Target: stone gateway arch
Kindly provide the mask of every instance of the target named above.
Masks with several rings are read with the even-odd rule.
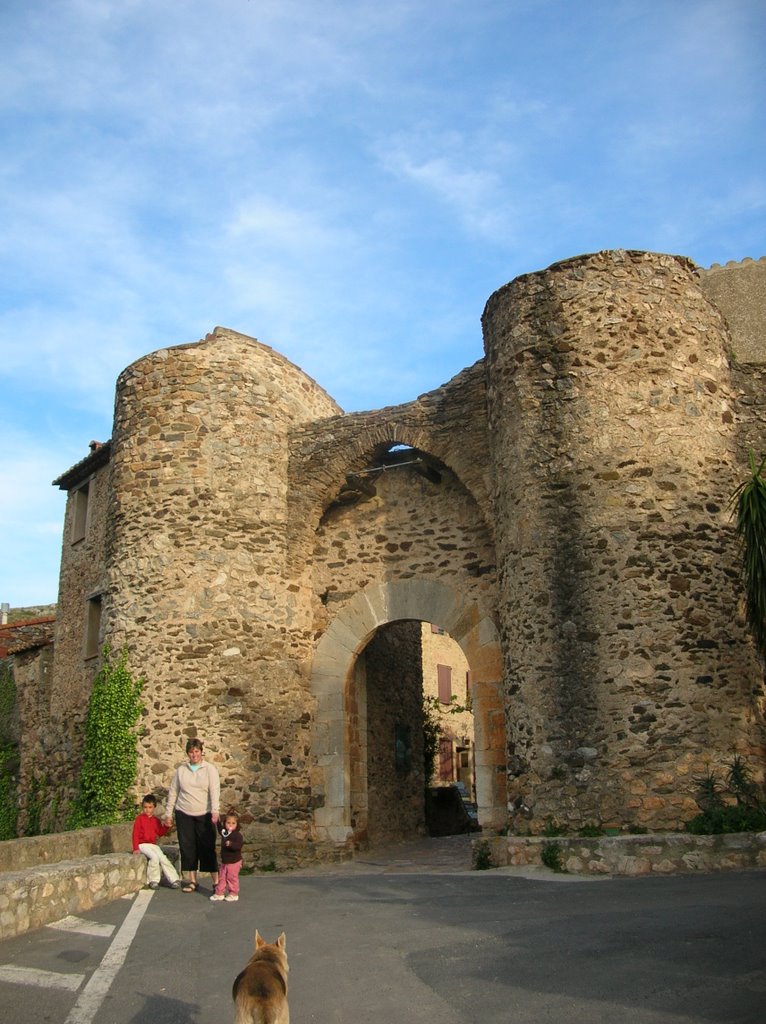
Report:
[[[139,752],[139,789],[162,791],[189,735],[200,735],[221,773],[225,801],[243,812],[247,839],[264,863],[346,855],[397,809],[370,774],[373,759],[393,756],[372,727],[371,698],[383,692],[391,715],[408,701],[391,666],[406,647],[407,624],[429,622],[449,633],[465,654],[473,677],[477,793],[480,819],[487,828],[541,832],[547,823],[676,830],[695,812],[693,779],[737,752],[762,776],[765,744],[763,675],[741,616],[741,589],[727,500],[746,468],[748,448],[766,449],[761,363],[763,260],[702,272],[683,257],[612,250],[575,258],[515,280],[490,297],[483,318],[485,357],[439,388],[403,406],[347,415],[316,383],[278,353],[252,339],[220,327],[198,343],[161,349],[130,365],[118,379],[113,436],[56,481],[68,492],[52,686],[23,733],[22,774],[43,757],[73,787],[83,718],[101,643],[127,647],[132,668],[146,678],[146,710]]]
[[[501,681],[501,657],[495,621],[474,602],[466,603],[459,592],[431,580],[407,580],[368,588],[356,595],[332,622],[318,643],[312,666],[311,689],[317,703],[313,748],[319,780],[316,789],[326,797],[315,815],[316,831],[327,841],[338,843],[353,837],[351,826],[351,776],[348,708],[346,704],[346,691],[357,658],[376,629],[389,622],[418,620],[432,623],[446,630],[464,650],[473,673],[473,708],[475,723],[476,794],[480,821],[487,826],[502,827],[507,817],[504,759],[504,721]]]

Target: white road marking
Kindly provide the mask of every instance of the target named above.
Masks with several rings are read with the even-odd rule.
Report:
[[[77,992],[84,979],[84,974],[65,974],[40,970],[39,969],[9,965],[0,965],[0,981],[46,988],[62,988]]]
[[[64,1024],[91,1024],[125,958],[155,890],[141,890],[137,894],[133,905],[127,915],[100,964],[83,989]]]
[[[93,922],[71,915],[56,922],[51,923],[47,927],[59,930],[99,937],[109,937],[116,930],[114,925]]]

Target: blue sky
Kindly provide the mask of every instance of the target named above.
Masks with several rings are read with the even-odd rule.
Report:
[[[50,481],[87,454],[88,441],[110,436],[115,378],[128,363],[157,348],[198,340],[219,323],[275,347],[311,375],[349,412],[399,403],[431,390],[483,355],[479,316],[489,295],[508,280],[573,255],[608,248],[635,248],[686,254],[702,266],[766,254],[766,4],[761,0],[266,0],[5,0],[0,5],[0,132],[0,480],[0,599],[16,606],[56,600],[64,497]]]

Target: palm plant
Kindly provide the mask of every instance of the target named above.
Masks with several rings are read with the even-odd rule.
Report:
[[[755,805],[759,804],[758,795],[758,787],[753,778],[749,767],[740,755],[734,755],[727,765],[727,777],[728,787],[734,795],[738,805]]]
[[[736,532],[740,543],[746,602],[746,619],[759,653],[766,660],[766,482],[762,475],[766,462],[766,457],[756,469],[753,451],[749,451],[750,476],[737,487],[731,499],[736,517]]]

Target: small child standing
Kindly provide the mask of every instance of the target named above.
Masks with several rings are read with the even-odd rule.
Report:
[[[221,854],[219,870],[219,879],[214,892],[210,897],[210,901],[223,901],[234,902],[239,900],[239,877],[242,861],[242,853],[243,837],[239,829],[239,815],[230,809],[224,817],[223,822],[219,821],[217,826],[221,836]]]
[[[147,879],[149,888],[157,890],[162,873],[172,889],[180,889],[179,873],[156,841],[170,830],[170,826],[165,826],[155,814],[157,801],[153,794],[146,794],[142,800],[142,811],[134,818],[132,838],[133,852],[139,852],[147,858]]]

